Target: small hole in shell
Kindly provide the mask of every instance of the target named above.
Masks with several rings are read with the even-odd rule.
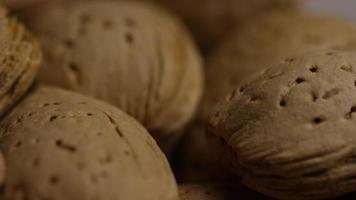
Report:
[[[128,44],[132,44],[134,40],[134,38],[132,34],[133,33],[126,33],[125,36],[125,40]]]
[[[18,148],[22,146],[22,143],[23,142],[19,141],[14,145]]]
[[[300,84],[306,81],[304,80],[306,79],[301,78],[297,78],[295,82],[298,84]]]
[[[91,21],[91,17],[92,19],[91,15],[87,14],[84,14],[80,16],[80,22],[84,24],[85,24]]]
[[[113,28],[114,24],[111,20],[107,19],[108,20],[104,20],[102,26],[103,24],[103,28],[107,30],[109,30]]]
[[[310,72],[315,73],[319,71],[319,70],[318,66],[314,65],[310,68]]]
[[[38,167],[40,164],[40,160],[41,159],[38,158],[34,159],[32,164],[34,167]]]
[[[257,102],[261,100],[261,98],[257,96],[253,96],[248,100],[253,103],[253,102]]]
[[[54,176],[51,176],[49,180],[52,185],[56,185],[59,181],[59,178],[58,177],[53,175]]]
[[[287,101],[285,99],[281,99],[279,104],[280,104],[281,107],[286,107],[287,105]]]
[[[355,113],[356,111],[356,106],[354,106],[349,110],[353,113]]]
[[[58,117],[59,116],[51,116],[49,120],[51,122],[55,121]]]
[[[293,58],[288,58],[284,60],[286,61],[285,62],[291,63],[294,62],[295,59]]]
[[[319,117],[315,117],[313,120],[313,123],[317,125],[322,123],[326,121],[326,118],[322,116],[317,116]]]
[[[64,39],[64,44],[68,49],[72,49],[75,45],[73,40],[69,39],[65,40]]]

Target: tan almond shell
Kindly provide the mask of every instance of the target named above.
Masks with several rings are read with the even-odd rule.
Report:
[[[9,16],[8,12],[4,7],[0,7],[0,61],[1,65],[0,70],[0,115],[2,115],[24,94],[31,84],[38,70],[41,60],[41,52],[38,44],[32,36],[16,18]]]
[[[249,22],[242,28],[237,30],[229,36],[219,49],[214,52],[207,62],[206,78],[207,90],[204,97],[204,102],[201,110],[200,117],[206,122],[210,116],[214,106],[218,102],[234,89],[242,81],[252,75],[268,67],[272,64],[288,57],[309,51],[312,52],[321,49],[329,49],[352,50],[356,50],[356,26],[352,24],[340,20],[325,16],[318,16],[300,13],[288,12],[280,12],[265,16],[256,20]]]
[[[191,127],[187,130],[188,134],[183,141],[178,156],[177,178],[181,181],[214,180],[225,179],[231,177],[228,173],[216,173],[219,172],[228,172],[226,164],[221,164],[220,157],[216,149],[212,148],[205,138],[205,126],[213,112],[216,104],[221,100],[241,82],[250,76],[280,60],[304,51],[328,48],[343,49],[356,49],[356,28],[352,25],[336,19],[320,16],[303,15],[291,12],[278,12],[249,22],[242,28],[234,31],[229,37],[213,55],[208,59],[206,77],[206,90],[200,110],[198,118]]]
[[[48,84],[65,87],[106,101],[122,109],[139,121],[159,139],[163,135],[176,131],[186,124],[192,117],[202,92],[203,77],[200,57],[189,35],[178,20],[159,8],[149,4],[126,2],[72,2],[65,5],[58,3],[49,4],[32,10],[27,18],[28,24],[38,35],[43,45],[45,56],[45,63],[39,76],[39,80]]]
[[[220,43],[222,38],[232,30],[235,26],[239,26],[243,22],[247,21],[258,16],[263,16],[268,13],[278,10],[295,10],[299,4],[299,0],[154,0],[173,10],[177,14],[182,17],[191,29],[205,51],[209,52],[209,50],[213,49],[215,45]]]
[[[356,185],[355,176],[356,172],[355,168],[356,142],[355,132],[356,92],[356,52],[345,53],[331,52],[319,52],[293,57],[271,67],[252,78],[232,93],[221,104],[211,121],[209,133],[214,141],[218,141],[220,147],[224,148],[229,159],[236,172],[242,177],[244,183],[258,191],[279,199],[320,199],[337,197],[346,193],[355,191]]]
[[[106,200],[110,199],[115,200],[136,200],[140,199],[151,200],[178,200],[178,190],[167,160],[153,139],[143,127],[135,120],[116,108],[105,103],[71,92],[49,87],[41,87],[34,90],[0,123],[0,147],[3,151],[7,166],[7,173],[5,185],[5,190],[1,199],[8,200],[19,199],[46,199],[69,200],[85,200],[89,199]]]
[[[181,200],[226,200],[247,199],[267,199],[252,191],[247,189],[240,185],[223,184],[211,183],[204,183],[202,184],[184,184],[179,186],[179,192]]]

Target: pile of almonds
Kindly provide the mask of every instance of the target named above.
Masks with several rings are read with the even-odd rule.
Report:
[[[0,200],[185,200],[286,199],[299,200],[322,199],[355,199],[356,188],[356,25],[336,18],[306,12],[299,0],[50,0],[0,0]]]

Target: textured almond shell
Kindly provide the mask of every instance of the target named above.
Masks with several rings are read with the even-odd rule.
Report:
[[[94,199],[101,200],[115,199],[136,200],[140,199],[151,200],[177,200],[178,196],[177,188],[174,178],[167,161],[155,142],[145,129],[132,118],[120,110],[101,102],[70,92],[54,88],[43,87],[34,90],[7,116],[0,126],[0,146],[3,151],[7,166],[7,173],[5,185],[5,190],[1,199],[9,200],[18,199],[37,199],[82,200]]]
[[[207,90],[204,97],[204,101],[200,116],[206,121],[210,116],[214,106],[218,102],[234,89],[239,84],[245,79],[277,62],[288,57],[300,54],[306,52],[310,52],[327,49],[348,50],[356,50],[356,26],[352,24],[336,19],[324,16],[317,16],[299,13],[289,12],[280,12],[265,16],[247,23],[243,28],[239,28],[231,34],[216,52],[214,52],[207,62],[206,78]]]
[[[274,65],[252,79],[236,90],[219,106],[219,110],[212,119],[210,133],[215,142],[219,142],[219,146],[225,149],[231,163],[237,173],[242,176],[243,182],[258,191],[280,199],[318,199],[331,198],[355,191],[356,185],[355,175],[356,137],[355,133],[356,125],[356,91],[356,53],[319,52],[321,53],[311,53],[287,59],[280,63]]]
[[[202,78],[201,59],[189,35],[179,21],[162,10],[152,5],[128,2],[72,2],[65,5],[60,3],[48,4],[30,11],[26,19],[30,27],[38,34],[44,48],[45,58],[45,63],[38,79],[45,83],[67,88],[99,98],[119,107],[141,122],[151,132],[155,133],[156,139],[165,134],[176,131],[188,122],[194,113],[202,92]]]
[[[25,92],[31,84],[38,70],[41,60],[41,54],[38,43],[34,39],[30,33],[26,30],[22,24],[17,21],[14,17],[9,16],[8,12],[4,7],[0,7],[0,67],[0,86],[1,84],[0,93],[0,115],[3,115]]]

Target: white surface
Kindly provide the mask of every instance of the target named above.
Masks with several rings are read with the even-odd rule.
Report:
[[[308,10],[334,15],[340,16],[341,17],[352,21],[356,23],[356,0],[303,0],[305,1],[305,5]]]

